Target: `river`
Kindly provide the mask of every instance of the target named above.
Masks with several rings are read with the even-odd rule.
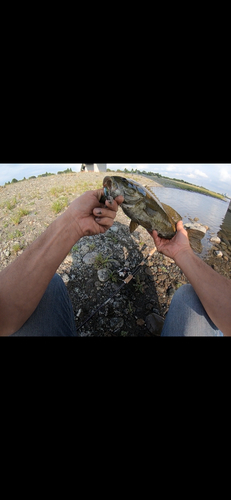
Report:
[[[201,194],[183,190],[161,187],[153,187],[151,188],[160,201],[171,206],[173,208],[181,215],[184,223],[188,222],[190,219],[199,218],[199,223],[210,227],[202,241],[203,248],[202,257],[208,249],[212,247],[210,240],[213,235],[217,235],[224,224],[227,230],[231,233],[231,214],[228,210],[229,206],[229,202],[224,201]]]

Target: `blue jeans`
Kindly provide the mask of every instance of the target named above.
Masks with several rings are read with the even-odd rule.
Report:
[[[77,336],[73,310],[67,289],[60,276],[55,274],[35,311],[32,315],[22,327],[22,328],[12,335],[13,336]]]
[[[23,327],[11,336],[78,336],[76,329],[72,305],[65,285],[59,275],[55,274],[49,285],[38,306],[32,315],[23,326]],[[191,285],[184,285],[176,292],[174,296],[162,330],[162,336],[224,336],[212,322],[208,316],[195,292]]]
[[[184,285],[174,294],[169,311],[166,318],[162,332],[162,336],[224,336],[216,327],[207,314],[199,299],[191,285]]]

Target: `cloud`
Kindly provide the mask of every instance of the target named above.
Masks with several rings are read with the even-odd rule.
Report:
[[[201,177],[208,178],[208,175],[203,172],[200,170],[196,169],[195,171],[195,175]]]
[[[230,166],[225,167],[221,166],[223,167],[220,167],[220,172],[219,170],[220,178],[219,180],[222,182],[231,182],[231,170]]]

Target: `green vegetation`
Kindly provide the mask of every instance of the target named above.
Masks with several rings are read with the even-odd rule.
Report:
[[[57,173],[58,175],[63,174],[75,173],[72,171],[72,168],[67,168],[66,170],[62,171],[58,171]]]
[[[12,214],[11,219],[12,223],[16,225],[17,225],[21,222],[21,218],[29,214],[29,210],[28,210],[24,208],[20,208],[17,213]]]
[[[22,180],[12,179],[12,181],[5,182],[5,186],[8,185],[20,182],[27,180],[25,176]],[[57,174],[63,174],[76,173],[72,171],[72,168],[67,168],[66,170],[62,171],[58,171]],[[51,176],[57,175],[54,173],[45,172],[47,173],[39,174],[38,177],[39,178]],[[36,179],[36,176],[30,176],[29,179]]]
[[[55,201],[52,205],[52,209],[55,213],[56,214],[60,213],[64,208],[68,206],[68,198],[66,197],[61,197],[61,198]]]
[[[16,243],[13,247],[13,253],[16,254],[22,249],[21,245],[18,243]]]
[[[104,256],[100,253],[96,256],[95,261],[95,268],[98,269],[103,268],[107,263],[109,259],[108,257],[102,257]]]

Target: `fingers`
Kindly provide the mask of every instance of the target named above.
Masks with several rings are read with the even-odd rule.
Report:
[[[95,221],[99,224],[105,226],[111,227],[113,223],[116,216],[116,214],[118,210],[118,206],[116,202],[113,202],[110,206],[110,208],[96,208],[93,210],[93,214],[95,217]]]
[[[177,231],[179,231],[183,229],[184,229],[183,222],[184,221],[179,221],[177,224]]]

